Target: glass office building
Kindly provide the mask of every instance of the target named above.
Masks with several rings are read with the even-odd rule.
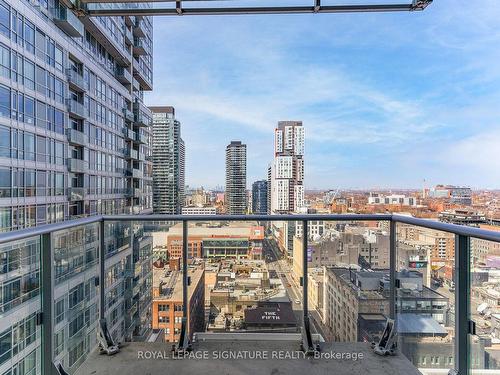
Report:
[[[18,0],[0,0],[0,231],[5,232],[93,215],[150,213],[152,205],[152,186],[150,152],[150,134],[151,112],[143,103],[143,92],[152,89],[152,20],[147,17],[79,17],[59,0],[22,1]],[[73,372],[96,345],[96,330],[99,318],[106,318],[111,334],[119,341],[143,339],[150,329],[151,237],[145,236],[141,224],[110,223],[101,228],[95,223],[55,232],[45,239],[40,236],[0,246],[0,374],[41,374],[41,325],[42,320],[41,264],[51,263],[52,330],[50,343],[54,360]],[[43,241],[49,241],[52,252],[48,255],[42,251],[48,245]]]

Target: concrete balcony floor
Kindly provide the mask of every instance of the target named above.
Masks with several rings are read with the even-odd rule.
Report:
[[[271,339],[265,334],[245,338],[248,334],[203,334],[193,345],[193,352],[189,353],[189,358],[173,358],[170,343],[126,343],[115,356],[100,355],[95,350],[75,374],[80,375],[146,375],[173,374],[262,375],[266,374],[275,375],[325,375],[329,374],[344,375],[366,374],[371,375],[401,374],[410,375],[420,375],[419,371],[401,354],[394,356],[382,357],[373,353],[368,343],[321,343],[321,355],[328,356],[331,352],[344,354],[344,359],[319,358],[305,357],[299,348],[301,336],[292,334],[280,335]],[[358,356],[357,360],[351,359],[354,353]],[[346,358],[350,354],[350,359]]]

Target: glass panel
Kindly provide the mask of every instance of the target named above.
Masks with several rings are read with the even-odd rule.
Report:
[[[11,368],[15,371],[21,368],[34,372],[13,372],[17,374],[28,374],[40,373],[40,362],[30,360],[41,353],[41,326],[36,324],[37,316],[41,311],[40,293],[41,289],[40,278],[40,238],[36,236],[24,240],[11,242],[0,245],[0,368],[5,369]]]
[[[284,273],[290,274],[291,264],[288,259],[288,250],[280,250],[277,243],[266,238],[265,224],[254,221],[237,222],[221,221],[188,222],[188,275],[190,282],[188,289],[188,328],[189,336],[202,333],[253,332],[300,332],[301,306],[297,288],[291,286],[292,280],[285,282]],[[177,269],[182,266],[182,222],[169,227],[167,233],[153,234],[155,266],[164,263],[163,276],[165,285],[171,285],[177,273]],[[178,341],[182,320],[182,306],[177,303],[166,303],[162,301],[157,311],[153,309],[153,322],[155,322],[155,314],[164,315],[169,325],[166,329],[166,339],[170,341]],[[177,281],[177,288],[181,288],[181,282]],[[152,283],[156,287],[157,279]]]
[[[100,246],[99,233],[99,223],[94,223],[54,232],[52,237],[54,290],[53,291],[53,360],[62,363],[65,369],[75,370],[86,358],[89,352],[94,349],[97,344],[97,327],[99,319],[99,276],[100,272],[99,261],[99,250]]]
[[[109,331],[117,342],[128,341],[146,341],[150,339],[153,333],[151,320],[152,312],[152,237],[144,228],[144,224],[137,222],[105,222],[105,257],[106,261],[105,278],[105,314]],[[160,335],[157,329],[155,338]]]
[[[398,348],[423,374],[428,374],[437,369],[448,370],[454,368],[454,323],[455,285],[454,276],[455,234],[404,224],[397,224],[397,277],[400,283],[400,287],[396,292],[396,309],[398,333]]]
[[[313,332],[320,333],[328,341],[353,342],[378,342],[383,331],[389,314],[390,302],[389,263],[389,223],[384,221],[357,222],[313,221],[308,222],[308,247],[307,251],[308,267],[308,307]],[[294,263],[297,256],[294,250]]]
[[[470,273],[470,307],[471,319],[476,323],[476,335],[470,335],[470,345],[469,364],[472,374],[486,373],[479,370],[492,370],[487,373],[500,373],[499,347],[500,341],[500,247],[500,243],[474,238],[470,238],[471,259]],[[481,229],[500,231],[500,226],[481,224]]]

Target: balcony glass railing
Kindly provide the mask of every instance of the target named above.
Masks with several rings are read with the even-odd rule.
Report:
[[[71,143],[76,144],[82,146],[86,146],[88,143],[88,136],[86,135],[82,132],[78,130],[69,128],[68,130],[67,128],[67,133],[68,141]]]
[[[84,36],[84,25],[72,11],[64,6],[60,5],[53,9],[54,21],[55,24],[71,37],[80,37]]]
[[[70,68],[69,67],[66,71],[69,83],[72,88],[82,92],[86,90],[86,85],[83,77],[81,74]]]
[[[500,286],[496,252],[500,245],[500,232],[394,215],[192,216],[144,215],[97,216],[0,234],[1,337],[29,319],[31,313],[39,314],[39,324],[33,327],[43,339],[33,344],[41,354],[38,372],[46,373],[54,361],[76,374],[107,373],[124,375],[165,368],[175,371],[175,362],[140,361],[137,357],[138,350],[168,350],[172,355],[189,352],[169,351],[173,344],[177,350],[192,348],[198,354],[208,351],[247,352],[268,352],[301,347],[320,368],[339,371],[342,362],[324,361],[321,352],[363,353],[368,360],[350,363],[351,373],[440,374],[456,369],[461,374],[499,370],[494,358],[497,348]],[[96,345],[96,321],[105,318],[110,335],[117,341],[132,341],[114,357],[99,357],[92,354]],[[395,356],[384,358],[373,355],[367,342],[379,342],[388,319],[395,322]],[[304,361],[291,362],[289,371],[311,371],[304,353]],[[183,362],[184,370],[194,371],[195,363]],[[259,361],[240,365],[259,366]],[[10,349],[2,346],[2,353],[11,353]],[[436,241],[449,247],[432,246]],[[148,341],[137,346],[133,341]]]
[[[147,54],[145,46],[143,39],[138,37],[134,37],[133,48],[133,54],[136,55],[143,55]]]
[[[77,101],[71,98],[67,98],[66,101],[68,112],[73,116],[80,119],[85,119],[87,116],[88,111],[87,110],[83,103]]]
[[[131,122],[135,121],[134,120],[134,113],[127,108],[124,108],[123,111],[124,116],[126,121]]]
[[[119,82],[129,85],[132,83],[132,75],[128,69],[120,66],[115,69],[115,76]]]
[[[68,158],[68,169],[70,172],[77,173],[83,173],[87,172],[88,168],[88,162],[84,160],[73,158]]]

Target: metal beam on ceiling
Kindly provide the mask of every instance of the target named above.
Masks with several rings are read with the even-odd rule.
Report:
[[[175,8],[158,8],[152,7],[130,8],[114,8],[116,7],[105,8],[101,7],[89,10],[87,4],[81,4],[85,7],[77,11],[84,11],[86,15],[93,16],[166,16],[189,15],[226,15],[249,14],[287,14],[310,13],[349,13],[382,12],[419,11],[424,10],[433,0],[415,0],[410,3],[400,4],[377,4],[355,5],[321,5],[321,0],[314,0],[314,5],[310,6],[275,6],[253,7],[193,7],[183,8],[181,0],[152,0],[159,2],[175,2]],[[87,0],[87,3],[111,4],[118,2],[115,0]],[[132,3],[143,3],[152,1],[140,0]],[[184,3],[189,2],[196,2],[201,0],[184,0]],[[121,0],[120,3],[127,3]]]

